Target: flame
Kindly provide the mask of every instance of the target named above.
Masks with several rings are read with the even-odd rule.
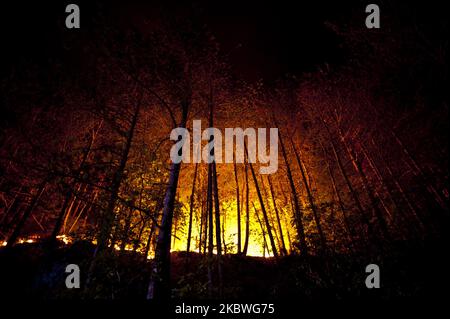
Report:
[[[221,227],[223,227],[221,235],[222,243],[222,253],[232,254],[237,253],[238,228],[237,221],[237,202],[233,200],[222,202],[221,213]],[[247,251],[248,256],[269,258],[273,256],[271,249],[265,246],[270,245],[266,233],[266,239],[264,240],[260,223],[255,216],[255,211],[251,207],[249,222],[249,235]],[[173,227],[173,233],[171,247],[171,252],[181,252],[186,251],[187,243],[187,225],[177,228]],[[198,252],[199,248],[200,228],[198,216],[194,215],[192,228],[191,241],[191,252]],[[246,227],[246,213],[244,210],[241,214],[241,250],[244,246]],[[70,245],[73,241],[73,237],[63,234],[55,237],[65,245]],[[27,238],[18,239],[18,244],[33,243],[39,240],[39,237],[33,236]],[[130,244],[126,244],[124,251],[134,251],[134,245]],[[188,216],[189,212],[189,206],[183,206],[184,216]],[[120,242],[114,245],[114,250],[121,251],[121,246]],[[150,259],[154,257],[154,252],[150,250],[147,258]],[[259,203],[254,203],[255,208],[260,211]],[[288,229],[284,229],[284,237],[286,237]],[[94,238],[91,242],[96,246],[97,242]],[[216,231],[214,228],[214,242],[215,244]],[[287,223],[284,223],[283,228],[288,228]],[[6,246],[7,242],[3,241],[1,245]],[[217,253],[216,247],[214,247],[213,253]],[[289,243],[288,238],[284,238],[286,243]],[[141,253],[138,249],[136,252]],[[202,245],[204,240],[202,237]]]
[[[72,242],[72,238],[68,237],[69,236],[62,234],[64,235],[58,235],[56,238],[61,241],[66,245],[67,245]]]
[[[124,250],[129,251],[133,251],[134,249],[134,247],[132,245],[128,244],[126,244],[124,248]],[[115,244],[114,249],[118,251],[122,250],[121,249],[120,245],[119,244]]]
[[[235,200],[231,200],[222,203],[221,213],[223,218],[220,220],[224,227],[221,241],[225,241],[225,245],[227,245],[226,253],[237,253],[237,239],[238,235],[237,214],[237,204]],[[261,227],[260,225],[254,216],[254,212],[252,208],[250,211],[249,226],[250,233],[247,252],[247,256],[264,257],[268,258],[273,256],[271,251],[268,252],[266,247],[264,250],[264,239],[261,232]],[[187,241],[187,231],[179,231],[173,234],[171,252],[177,252],[186,251]],[[193,220],[191,244],[191,251],[198,251],[199,239],[200,238],[198,220]],[[243,249],[245,237],[245,212],[241,212],[241,246]],[[189,212],[189,206],[183,208],[186,217]],[[266,243],[269,244],[269,239],[266,237]],[[259,206],[256,202],[255,205],[258,209]],[[215,228],[214,230],[214,243],[215,241]],[[214,253],[218,252],[214,247]],[[288,242],[287,237],[284,241]],[[222,249],[223,253],[225,250],[223,247]],[[286,235],[285,231],[284,238]]]

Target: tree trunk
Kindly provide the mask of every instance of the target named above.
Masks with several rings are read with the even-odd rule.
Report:
[[[208,164],[208,181],[207,202],[208,224],[208,248],[207,259],[208,285],[208,289],[209,297],[212,298],[213,292],[213,277],[212,270],[213,248],[214,245],[213,240],[214,231],[213,233],[213,212],[212,195],[213,197],[212,190],[212,164]]]
[[[361,163],[357,159],[355,155],[347,143],[340,127],[338,125],[338,131],[340,139],[348,155],[355,170],[359,175],[361,183],[363,187],[367,193],[373,210],[379,226],[381,231],[384,238],[390,240],[391,238],[386,221],[379,207],[375,196],[371,187],[370,186],[366,175],[362,168]]]
[[[93,205],[98,195],[98,190],[94,190],[93,195],[91,195],[91,198],[89,202],[84,205],[82,209],[79,213],[75,220],[72,224],[68,231],[69,235],[70,234],[78,222],[83,212],[84,213],[86,210],[86,214],[89,212]]]
[[[100,252],[108,246],[108,241],[115,217],[115,209],[119,191],[128,159],[131,146],[134,135],[137,122],[141,105],[141,98],[139,98],[136,105],[132,119],[129,131],[128,132],[126,141],[123,148],[120,161],[119,166],[114,175],[111,188],[111,193],[110,197],[103,221],[98,239],[98,244],[94,254],[94,258]]]
[[[128,213],[126,217],[124,228],[122,235],[120,249],[121,253],[122,252],[124,251],[128,242],[128,237],[131,225],[132,217],[134,211],[133,208],[130,208]]]
[[[154,232],[155,228],[155,221],[153,221],[151,225],[149,234],[147,240],[144,253],[143,255],[144,257],[144,262],[146,262],[150,251],[152,239]]]
[[[192,189],[190,199],[190,203],[189,220],[188,229],[187,242],[187,246],[186,250],[188,254],[190,250],[191,238],[192,230],[193,210],[194,203],[195,185],[197,176],[198,168],[198,163],[195,164],[194,175],[192,185]]]
[[[442,196],[428,180],[426,177],[424,172],[414,157],[409,151],[397,135],[392,129],[391,131],[392,135],[397,143],[401,148],[403,152],[406,156],[415,171],[415,175],[421,178],[425,185],[428,191],[434,199],[444,211],[448,209],[448,201],[444,198]]]
[[[146,220],[142,220],[142,225],[139,230],[138,237],[135,242],[133,246],[133,252],[136,252],[138,248],[141,241],[143,232],[147,223]]]
[[[266,233],[262,222],[260,218],[259,217],[258,211],[254,205],[254,204],[252,201],[253,208],[262,232],[263,242],[263,257],[265,257],[266,246],[269,254],[269,252],[268,245],[266,239]]]
[[[246,188],[245,199],[246,219],[245,237],[244,242],[243,253],[244,257],[247,253],[248,249],[249,237],[250,233],[249,224],[250,215],[249,210],[249,193],[248,172],[248,166],[246,161],[245,163],[245,190]]]
[[[260,174],[259,179],[259,183],[261,191],[262,190],[261,194],[262,193],[269,221],[274,237],[274,239],[276,243],[278,248],[281,247],[281,242],[277,231],[277,227],[273,225],[277,222],[275,222],[273,217],[274,213],[272,213],[272,208],[270,202],[270,197],[268,194],[264,180]]]
[[[218,184],[217,179],[216,164],[214,160],[212,164],[213,172],[214,203],[215,207],[214,206],[215,216],[216,235],[217,253],[218,279],[219,281],[219,297],[221,297],[223,293],[223,283],[222,262],[221,258],[222,254],[221,229],[220,224],[220,207],[218,191]]]
[[[253,167],[252,163],[249,162],[250,168],[255,186],[263,215],[264,220],[271,245],[272,251],[275,258],[278,258],[278,254],[277,249],[273,236],[270,223],[269,222],[268,216],[264,203],[256,176]],[[248,152],[246,144],[245,145],[245,150],[248,157]]]
[[[299,167],[301,172],[302,180],[307,192],[307,196],[313,215],[319,235],[321,243],[321,248],[322,252],[326,251],[327,248],[326,239],[322,229],[320,221],[320,217],[318,215],[317,207],[316,207],[312,193],[308,183],[302,161],[301,160],[298,152],[293,142],[292,137],[291,139],[291,144]]]
[[[236,196],[237,206],[236,204],[237,210],[237,253],[241,255],[241,219],[240,200],[239,185],[237,169],[237,165],[235,161],[234,162],[234,171],[236,187]]]
[[[327,124],[322,118],[321,120],[328,134],[329,139],[336,162],[338,165],[340,172],[344,179],[347,187],[351,195],[359,213],[360,217],[362,221],[367,227],[367,231],[370,238],[376,242],[378,241],[374,232],[373,227],[368,218],[362,206],[359,196],[356,192],[345,170],[343,165],[342,160],[337,150],[337,148]]]
[[[389,165],[386,160],[381,155],[381,160],[385,163],[385,167],[387,172],[392,179],[393,182],[396,188],[400,194],[405,203],[407,204],[408,208],[412,214],[417,223],[416,226],[417,226],[417,230],[420,234],[425,228],[425,224],[414,205],[413,205],[411,201],[404,191],[403,187],[400,184],[398,180],[392,172],[392,171]],[[391,191],[390,195],[393,201],[395,201],[396,206],[398,207],[397,202],[393,193]],[[371,141],[372,145],[376,148],[376,145],[374,140],[372,137]],[[407,219],[405,215],[405,221],[408,221],[408,217]]]
[[[72,194],[71,190],[76,187],[75,186],[79,177],[88,159],[90,153],[95,142],[96,137],[102,125],[103,121],[101,121],[98,126],[96,130],[93,130],[88,146],[85,149],[83,153],[82,159],[75,173],[74,179],[66,192],[65,199],[62,206],[60,211],[56,222],[51,235],[48,241],[52,244],[56,242],[56,238],[61,230],[62,223],[64,219],[69,203],[72,198]]]
[[[279,214],[279,211],[276,202],[274,192],[273,184],[270,175],[268,175],[268,179],[269,185],[272,201],[274,207],[279,233],[281,244],[282,254],[287,256],[287,252],[283,233],[281,221]]]
[[[6,210],[3,214],[2,218],[0,221],[0,230],[7,229],[8,221],[9,218],[10,220],[14,217],[14,214],[17,214],[20,207],[20,203],[22,188],[23,190],[23,185],[21,185],[19,189],[16,193],[10,204],[7,206]],[[13,215],[11,219],[9,216],[11,211]]]
[[[153,264],[152,274],[147,293],[147,299],[164,300],[168,300],[170,297],[170,252],[173,216],[175,200],[178,184],[181,163],[172,163],[170,170],[168,188],[167,188],[163,203],[163,211],[161,225],[159,231],[156,245],[155,258]],[[186,126],[187,116],[190,102],[186,101],[182,103],[182,112],[181,123],[178,127],[185,128]]]
[[[300,242],[300,246],[301,255],[307,256],[308,252],[308,246],[307,246],[305,233],[302,218],[303,218],[303,214],[300,207],[298,199],[297,193],[293,179],[292,174],[287,156],[285,148],[281,134],[279,134],[279,140],[282,152],[283,157],[285,162],[289,183],[291,190],[291,195],[293,200],[294,206],[294,217],[296,225],[298,238]]]
[[[7,241],[6,249],[13,247],[21,233],[22,230],[26,222],[30,216],[37,204],[46,187],[48,182],[48,178],[44,178],[42,182],[39,185],[36,192],[33,196],[31,201],[29,205],[23,214],[11,235],[10,236]]]
[[[326,161],[328,174],[332,183],[333,189],[338,201],[339,208],[341,212],[346,233],[348,234],[350,243],[352,247],[355,247],[355,243],[354,241],[356,237],[356,234],[353,227],[351,227],[346,213],[346,209],[342,198],[338,188],[336,182],[328,157],[328,153],[326,151],[324,146],[320,140],[320,144]]]

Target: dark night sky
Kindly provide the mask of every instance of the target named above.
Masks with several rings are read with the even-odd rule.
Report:
[[[257,80],[261,78],[267,81],[275,80],[287,73],[295,74],[316,69],[318,65],[325,63],[338,63],[341,59],[341,52],[339,48],[339,39],[324,27],[324,22],[331,20],[341,20],[351,16],[354,10],[359,10],[361,14],[361,21],[363,25],[365,16],[363,4],[356,0],[347,1],[343,4],[330,0],[304,1],[280,1],[236,0],[218,1],[198,0],[186,6],[196,8],[199,19],[202,19],[221,44],[222,52],[227,55],[235,72],[247,80]],[[177,3],[176,8],[182,10]]]
[[[338,64],[345,59],[345,53],[339,47],[340,40],[323,26],[325,21],[337,21],[346,22],[352,19],[358,19],[363,26],[366,15],[365,6],[371,1],[363,0],[335,1],[331,0],[297,1],[227,0],[199,0],[179,2],[174,0],[121,1],[91,0],[54,0],[38,1],[25,0],[2,3],[0,11],[0,29],[1,47],[3,58],[0,63],[1,78],[16,66],[28,61],[38,64],[50,64],[69,54],[74,62],[82,63],[82,59],[73,58],[78,54],[77,49],[94,31],[90,22],[97,10],[105,10],[107,15],[112,15],[126,23],[135,23],[136,17],[151,17],[155,7],[162,6],[169,12],[173,11],[182,12],[196,7],[197,16],[204,21],[216,36],[222,47],[223,53],[228,53],[232,69],[240,76],[248,80],[256,80],[261,78],[269,82],[289,73],[295,75],[314,70],[325,63]],[[68,30],[64,29],[65,6],[71,2],[79,4],[81,11],[81,30]],[[398,0],[406,3],[406,7],[413,3],[420,15],[427,10],[436,10],[443,12],[433,2]],[[62,38],[67,36],[74,40],[74,46],[69,49],[62,46]],[[382,1],[382,17],[389,9],[389,1]]]
[[[263,3],[256,1],[248,1],[240,5],[238,0],[229,2],[223,2],[208,8],[208,23],[213,29],[224,46],[224,51],[231,51],[230,58],[234,67],[244,71],[247,77],[255,79],[261,77],[268,80],[276,78],[286,73],[296,73],[313,69],[318,65],[326,62],[331,63],[339,61],[338,39],[325,28],[323,22],[331,18],[336,18],[337,11],[333,11],[335,5],[328,7],[319,1],[313,2],[305,2],[300,5],[293,2],[277,3]]]
[[[232,69],[247,80],[256,80],[260,78],[270,81],[280,77],[287,73],[294,74],[313,70],[323,63],[339,63],[341,53],[338,48],[339,40],[323,27],[325,21],[341,18],[351,14],[351,10],[360,9],[362,22],[364,18],[364,6],[351,1],[344,5],[335,1],[293,2],[265,2],[252,0],[246,1],[229,0],[225,1],[213,1],[199,0],[195,3],[184,4],[184,6],[195,7],[200,16],[216,36],[224,52],[228,53]],[[67,32],[78,32],[73,30],[60,32],[66,15],[64,8],[68,1],[50,1],[40,2],[25,1],[20,3],[6,4],[2,6],[0,28],[4,58],[1,64],[2,69],[24,61],[33,61],[37,63],[49,63],[67,52],[62,48],[60,37]],[[141,16],[152,10],[153,3],[146,2],[136,6],[117,1],[103,2],[103,6],[115,14],[121,14],[125,20],[129,17],[133,18],[133,10],[138,10]],[[79,39],[73,39],[82,43],[84,37],[89,36],[90,30],[89,20],[97,8],[89,1],[71,1],[80,5],[82,29]],[[174,3],[168,4],[163,0],[164,6],[183,10],[183,6]]]

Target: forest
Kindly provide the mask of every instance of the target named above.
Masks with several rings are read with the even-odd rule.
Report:
[[[307,19],[298,26],[313,25],[296,36],[295,22],[287,22],[266,38],[265,32],[276,23],[269,17],[285,11],[251,1],[242,8],[234,1],[228,11],[202,0],[191,4],[160,3],[80,1],[82,22],[79,30],[64,28],[64,5],[53,3],[43,16],[27,12],[13,34],[2,27],[19,18],[14,15],[1,22],[6,57],[2,59],[0,82],[0,294],[2,298],[143,300],[244,298],[316,300],[322,298],[341,299],[370,297],[387,298],[436,295],[445,271],[449,221],[448,142],[448,21],[443,8],[406,2],[380,1],[382,23],[379,29],[365,28],[365,2],[352,0],[349,4],[317,4],[280,18]],[[265,163],[249,161],[247,148],[242,162],[174,163],[170,158],[172,129],[183,128],[192,135],[194,120],[202,120],[202,128],[278,128],[278,168],[274,174],[260,174]],[[382,289],[367,289],[365,267],[371,263],[380,266]],[[69,290],[65,284],[67,264],[80,266],[81,288]],[[260,43],[244,42],[258,34]]]

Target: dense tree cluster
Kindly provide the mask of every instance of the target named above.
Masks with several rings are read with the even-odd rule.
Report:
[[[117,255],[131,250],[142,254],[142,264],[152,266],[147,298],[162,298],[170,294],[170,249],[205,255],[208,292],[222,294],[224,254],[271,256],[277,258],[289,255],[316,256],[388,250],[397,243],[439,238],[448,221],[448,146],[445,133],[448,128],[448,39],[440,37],[446,24],[438,19],[434,29],[415,24],[416,32],[412,32],[409,24],[415,17],[402,17],[400,21],[384,21],[385,28],[368,32],[361,26],[335,22],[328,25],[339,37],[349,60],[339,67],[322,66],[319,70],[297,77],[288,77],[272,85],[247,83],[231,72],[218,42],[205,26],[182,16],[162,15],[149,21],[140,21],[131,28],[102,27],[105,17],[98,17],[98,32],[90,35],[80,50],[79,61],[80,68],[68,74],[61,61],[37,67],[30,62],[11,70],[1,84],[5,117],[1,124],[0,167],[0,237],[7,249],[28,238],[41,240],[49,253],[65,241],[86,240],[97,244],[89,266],[88,286],[94,282],[103,256],[115,247]],[[231,164],[175,164],[170,161],[170,131],[178,126],[190,129],[195,118],[220,129],[227,127],[279,127],[279,169],[274,175],[260,175],[255,163]]]

